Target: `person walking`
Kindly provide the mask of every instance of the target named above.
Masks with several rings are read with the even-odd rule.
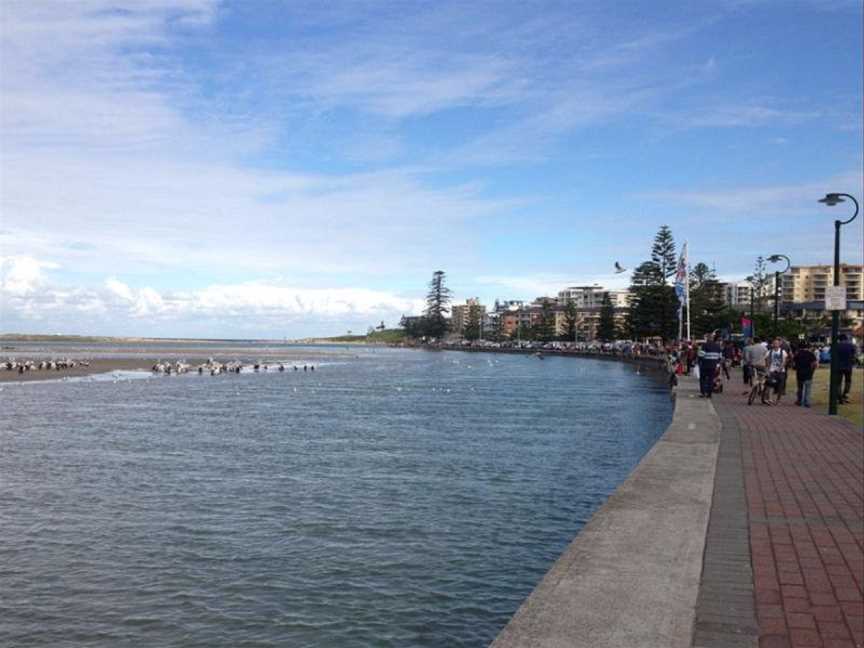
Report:
[[[759,338],[757,337],[749,340],[749,344],[745,348],[743,354],[743,370],[745,383],[748,387],[752,387],[753,381],[757,370],[761,370],[764,372],[767,355],[767,351]],[[750,393],[750,388],[743,392],[745,396]]]
[[[808,342],[804,341],[800,345],[798,350],[795,355],[793,360],[796,372],[797,388],[797,396],[796,405],[811,408],[810,397],[813,376],[815,371],[818,366],[818,359],[814,353],[810,350]]]
[[[700,397],[711,398],[718,366],[722,359],[722,350],[719,344],[708,333],[704,342],[700,347],[698,351],[699,374],[700,386]]]
[[[778,405],[785,391],[786,370],[789,354],[782,347],[782,340],[778,337],[773,340],[771,349],[768,353],[767,361],[769,376],[774,388],[775,396],[774,405]]]
[[[851,389],[852,374],[856,355],[856,348],[854,343],[850,341],[846,334],[841,334],[838,339],[837,352],[837,365],[839,374],[838,387],[838,401],[841,403],[849,403],[849,393]],[[841,391],[840,387],[841,383],[843,387]]]

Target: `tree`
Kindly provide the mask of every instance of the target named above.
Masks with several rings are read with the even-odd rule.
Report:
[[[464,338],[468,340],[475,340],[480,337],[481,329],[481,311],[480,307],[471,304],[468,308],[467,318],[464,329]]]
[[[648,337],[654,334],[652,288],[660,283],[660,274],[658,266],[651,261],[643,263],[636,267],[631,278],[630,295],[630,300],[627,317],[627,326],[629,337],[636,339]]]
[[[614,307],[608,292],[604,293],[601,306],[600,317],[597,334],[598,338],[605,343],[616,339],[616,331],[614,313]]]
[[[413,338],[419,338],[426,335],[425,318],[421,317],[411,317],[403,316],[400,321],[400,327],[404,329],[406,337]]]
[[[655,236],[651,254],[651,260],[657,267],[663,279],[664,285],[668,279],[676,274],[677,268],[677,263],[674,239],[670,229],[667,225],[662,225]]]
[[[657,336],[667,339],[675,337],[677,333],[677,324],[678,300],[673,287],[666,282],[677,271],[674,240],[669,228],[664,225],[659,230],[652,245],[651,260],[641,264],[635,269],[631,279],[631,299],[628,311],[627,326],[630,336],[636,339]]]
[[[550,302],[544,300],[541,309],[540,319],[536,326],[535,339],[543,341],[549,341],[555,338],[555,319],[553,310]]]
[[[754,274],[746,278],[751,283],[751,309],[750,307],[751,316],[763,310],[765,294],[770,280],[767,271],[765,259],[760,255],[756,260],[754,268]]]
[[[563,319],[565,330],[563,336],[564,339],[568,341],[576,341],[576,336],[577,326],[579,322],[579,318],[576,306],[574,301],[568,299],[563,314]]]
[[[429,285],[429,290],[427,294],[425,315],[426,323],[426,335],[437,338],[443,337],[449,328],[446,316],[449,311],[449,305],[451,298],[451,291],[445,285],[445,272],[438,270],[433,273],[433,277]]]
[[[704,263],[699,262],[690,270],[690,297],[689,304],[692,332],[693,338],[698,338],[717,329],[728,328],[725,324],[725,319],[719,316],[724,309],[722,288],[716,278],[716,273]]]

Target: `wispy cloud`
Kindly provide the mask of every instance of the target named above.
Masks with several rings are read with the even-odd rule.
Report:
[[[750,128],[771,125],[777,126],[798,124],[822,117],[818,111],[800,111],[777,108],[768,105],[746,104],[742,105],[712,106],[702,109],[695,109],[669,118],[681,128],[734,128],[741,127]]]
[[[715,189],[671,190],[639,194],[639,198],[662,204],[676,206],[694,207],[718,213],[721,218],[727,217],[730,213],[745,214],[761,214],[774,213],[793,214],[812,213],[817,206],[815,201],[830,192],[847,190],[854,193],[856,187],[861,187],[864,176],[861,172],[852,171],[829,178],[805,183],[768,185],[745,185],[729,186]]]
[[[571,267],[567,246],[533,235],[525,277],[508,276],[506,257],[529,212],[544,232],[567,232],[579,246],[584,231],[603,260],[640,234],[613,232],[604,244],[605,216],[619,209],[618,221],[638,227],[671,205],[684,205],[702,220],[772,208],[803,214],[813,197],[840,184],[778,181],[775,186],[743,186],[736,174],[706,176],[688,168],[688,184],[705,188],[679,191],[668,180],[670,160],[646,144],[653,128],[715,147],[716,129],[759,131],[783,125],[784,154],[793,155],[812,119],[860,131],[859,98],[840,85],[821,104],[805,96],[790,97],[768,83],[734,83],[728,49],[711,30],[741,8],[656,5],[635,21],[618,5],[588,2],[391,4],[355,2],[330,7],[319,3],[221,3],[214,0],[39,2],[8,0],[2,8],[0,135],[0,247],[19,260],[3,262],[3,311],[49,318],[68,309],[95,317],[217,319],[218,294],[256,312],[311,318],[394,311],[406,284],[421,290],[431,267],[484,279],[460,281],[466,290],[535,296],[574,281],[615,285],[616,278],[602,274],[566,277],[560,268],[588,269],[594,258],[585,254]],[[601,199],[570,205],[574,174]],[[624,210],[607,188],[633,185],[637,208]],[[642,192],[646,179],[668,191]],[[842,165],[860,159],[860,151],[850,149]],[[358,292],[364,284],[378,288],[372,296]],[[859,183],[860,174],[835,179]]]

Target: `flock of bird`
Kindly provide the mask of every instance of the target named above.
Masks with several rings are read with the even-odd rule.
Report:
[[[238,361],[234,361],[225,363],[216,361],[211,358],[196,367],[181,361],[169,362],[158,362],[152,366],[152,373],[166,375],[196,372],[200,375],[207,373],[211,375],[217,375],[225,373],[241,373],[245,366],[250,366],[254,372],[271,370],[271,366],[259,362],[249,365],[245,365]],[[272,366],[275,371],[284,372],[289,368],[283,362]],[[315,371],[315,365],[303,364],[302,371]],[[291,364],[292,371],[300,371],[300,366]]]
[[[59,360],[44,360],[40,361],[30,360],[19,361],[13,360],[7,360],[0,363],[0,367],[8,371],[17,371],[20,375],[30,371],[43,370],[56,370],[56,371],[78,367],[89,367],[89,362],[79,360],[67,359]]]
[[[287,365],[280,363],[271,365],[258,362],[246,365],[238,361],[226,362],[219,362],[210,358],[207,362],[194,366],[182,361],[160,361],[154,364],[151,369],[154,374],[162,374],[166,375],[196,372],[200,375],[207,373],[211,375],[217,375],[225,373],[240,373],[244,368],[249,367],[255,372],[272,370],[282,372],[290,369],[294,371],[315,371],[315,366],[311,364],[295,365]],[[52,360],[10,360],[0,361],[0,369],[8,371],[15,371],[21,374],[32,371],[43,371],[72,369],[78,367],[90,367],[89,361],[68,359]]]

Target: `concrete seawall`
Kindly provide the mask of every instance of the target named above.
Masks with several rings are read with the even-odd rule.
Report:
[[[721,425],[710,401],[697,398],[698,388],[695,381],[686,377],[679,384],[672,423],[623,484],[617,489],[572,542],[492,644],[490,648],[691,648],[695,615],[709,514],[711,507]]]
[[[665,357],[649,355],[630,355],[618,353],[605,353],[578,351],[548,350],[509,348],[475,348],[446,345],[433,348],[437,350],[455,351],[471,353],[485,353],[504,354],[535,355],[539,354],[550,357],[564,357],[623,362],[640,366],[650,369],[666,371],[666,361]]]

